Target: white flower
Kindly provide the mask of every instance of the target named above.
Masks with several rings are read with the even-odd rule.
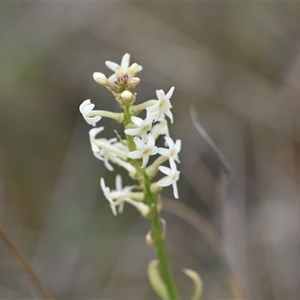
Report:
[[[98,72],[94,72],[93,75],[94,80],[99,84],[104,85],[107,83],[107,79],[105,75],[102,73]]]
[[[94,128],[89,131],[89,134],[92,151],[95,157],[103,161],[105,166],[109,171],[113,171],[113,167],[109,162],[109,160],[123,167],[129,171],[132,176],[135,172],[135,168],[123,160],[125,158],[126,160],[127,156],[128,148],[121,144],[117,139],[118,138],[113,138],[108,140],[103,138],[104,139],[97,139],[95,138],[97,134],[103,131],[104,127],[100,127],[98,128]]]
[[[181,140],[177,139],[175,143],[174,142],[170,137],[166,136],[165,135],[165,140],[169,148],[170,149],[162,148],[158,148],[158,153],[169,158],[170,160],[174,160],[178,162],[179,163],[178,153],[180,152],[181,148]]]
[[[106,66],[114,72],[115,72],[117,68],[121,68],[124,73],[127,73],[129,69],[130,59],[130,54],[126,53],[122,58],[121,63],[121,65],[111,61],[107,61],[105,62]],[[117,77],[116,74],[112,74],[108,79],[110,81],[115,82],[117,81]],[[138,72],[142,70],[142,66],[138,65],[137,69],[136,71]]]
[[[126,193],[130,191],[131,191],[132,187],[128,186],[125,186],[123,189],[122,183],[122,179],[121,175],[118,174],[115,179],[115,185],[116,191],[115,189],[115,194],[119,194],[124,192]],[[121,213],[123,212],[124,205],[124,201],[120,201],[119,206],[118,212]],[[112,192],[112,196],[113,198],[113,194]]]
[[[152,134],[150,132],[147,137],[147,141],[146,144],[140,139],[138,137],[134,137],[134,141],[138,150],[130,152],[126,155],[130,158],[137,159],[141,158],[143,159],[143,163],[142,168],[144,168],[148,162],[150,154],[151,155],[155,155],[157,152],[157,148],[155,145],[155,141]]]
[[[147,111],[146,119],[144,120],[138,117],[133,116],[131,119],[132,121],[137,127],[133,128],[129,128],[124,131],[127,135],[136,136],[138,135],[142,137],[142,141],[145,142],[147,142],[147,132],[151,130],[153,121],[153,117],[151,112]]]
[[[142,216],[147,217],[149,214],[150,210],[148,205],[142,202],[138,202],[133,200],[129,198],[124,199],[124,201],[128,203],[129,203],[134,206],[137,210],[139,210],[142,215]]]
[[[105,182],[103,178],[101,178],[100,181],[100,185],[105,197],[106,197],[106,199],[110,202],[110,206],[114,215],[116,216],[117,214],[116,207],[116,203],[115,203],[110,195],[110,188],[108,187],[106,187]]]
[[[164,177],[157,182],[157,186],[162,187],[164,187],[172,185],[173,189],[173,193],[175,198],[178,199],[178,195],[177,182],[178,181],[180,172],[177,169],[175,162],[172,160],[170,160],[170,164],[171,168],[168,168],[164,166],[160,166],[159,169],[159,170],[167,176]]]
[[[166,95],[163,90],[157,90],[156,93],[158,99],[157,103],[152,106],[151,106],[146,109],[150,111],[154,114],[153,115],[155,121],[158,121],[165,118],[165,115],[168,116],[171,121],[172,124],[173,122],[173,116],[170,110],[172,107],[171,102],[170,104],[170,99],[173,93],[175,88],[171,86],[171,88]]]
[[[102,148],[96,155],[94,151],[94,155],[97,156],[95,157],[103,161],[105,166],[109,171],[113,171],[114,170],[110,163],[109,164],[109,159],[113,159],[112,158],[117,155],[104,148]],[[101,140],[106,141],[107,144],[111,145],[118,140],[116,139],[118,138],[112,138],[108,140],[107,139],[103,139]]]
[[[95,157],[103,161],[105,166],[109,171],[113,171],[114,170],[110,163],[109,163],[107,154],[110,153],[110,152],[100,148],[95,144],[96,139],[96,135],[104,130],[104,127],[100,127],[98,128],[94,128],[89,131],[89,134],[92,151]],[[102,141],[105,141],[110,144],[118,139],[114,138],[107,141],[106,139],[102,139]]]
[[[93,103],[91,103],[90,99],[86,99],[80,106],[79,109],[87,123],[93,126],[96,126],[96,123],[102,118],[99,116],[88,116],[92,111],[95,106]]]
[[[142,202],[144,198],[144,192],[131,192],[132,187],[128,186],[122,188],[122,179],[120,175],[117,174],[115,184],[117,189],[111,191],[109,187],[106,187],[105,183],[103,178],[100,179],[100,184],[105,197],[110,202],[110,206],[114,215],[117,215],[116,207],[119,206],[119,213],[123,211],[124,202],[127,202],[136,207],[140,211],[143,216],[147,216],[149,212],[149,206]]]

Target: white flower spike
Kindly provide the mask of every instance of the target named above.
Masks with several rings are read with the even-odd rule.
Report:
[[[175,198],[177,199],[180,197],[178,196],[177,181],[178,181],[180,172],[177,169],[175,162],[172,160],[170,160],[170,164],[171,168],[168,168],[164,166],[161,166],[160,165],[159,170],[167,176],[164,177],[157,182],[157,186],[162,187],[164,187],[172,185],[173,189],[173,193]]]
[[[134,159],[138,159],[142,158],[143,160],[142,168],[144,168],[148,162],[150,155],[155,155],[157,152],[157,148],[155,145],[155,141],[152,134],[150,132],[147,137],[147,142],[145,143],[140,139],[138,137],[134,137],[134,141],[138,150],[130,152],[126,155],[130,158]]]
[[[133,116],[131,119],[132,121],[136,126],[135,128],[129,128],[124,131],[126,133],[125,134],[133,136],[141,136],[142,138],[142,140],[145,144],[147,141],[147,132],[151,130],[153,121],[153,117],[151,112],[149,111],[147,111],[147,115],[145,120],[142,119],[138,117]]]
[[[93,126],[96,126],[96,123],[101,120],[101,117],[99,116],[89,116],[89,115],[93,110],[93,109],[95,106],[95,104],[91,103],[90,99],[86,99],[80,106],[79,109],[80,111],[87,123]]]
[[[166,95],[163,90],[157,90],[156,93],[158,99],[157,103],[152,106],[151,106],[146,109],[150,111],[154,114],[153,115],[155,121],[158,121],[165,118],[165,114],[171,121],[172,124],[173,122],[173,116],[170,110],[172,107],[171,102],[170,104],[170,99],[173,93],[175,88],[171,86],[171,88]]]

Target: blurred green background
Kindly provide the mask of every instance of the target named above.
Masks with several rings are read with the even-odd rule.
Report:
[[[10,236],[27,257],[43,282],[57,299],[151,299],[156,298],[148,283],[146,269],[149,260],[155,257],[153,250],[144,243],[149,224],[129,205],[119,217],[113,216],[99,186],[99,178],[104,175],[108,185],[113,186],[115,174],[105,170],[103,163],[93,158],[88,138],[89,128],[77,108],[86,99],[92,99],[98,109],[117,111],[118,107],[108,91],[94,82],[92,75],[95,71],[111,74],[104,64],[107,59],[118,62],[126,51],[131,54],[131,60],[145,67],[139,75],[141,82],[137,88],[138,102],[154,98],[156,88],[167,92],[174,84],[175,90],[172,100],[175,123],[169,128],[174,139],[182,139],[179,192],[180,201],[197,211],[219,232],[226,244],[226,262],[237,277],[249,299],[300,299],[300,258],[300,206],[299,202],[300,156],[300,84],[300,4],[282,1],[261,3],[255,2],[135,2],[11,2],[0,2],[0,125],[0,220]],[[164,212],[168,225],[168,251],[182,298],[190,299],[193,285],[180,271],[184,266],[200,272],[204,283],[204,299],[230,299],[231,295],[228,286],[228,269],[203,236],[179,216]],[[25,299],[37,297],[25,275],[21,272],[4,244],[0,241],[0,299]],[[218,158],[193,127],[189,109],[192,104],[197,110],[199,121],[221,149],[235,170],[235,177],[223,186]],[[103,120],[107,137],[111,137],[116,126],[111,121]],[[165,197],[173,197],[169,187],[164,192]]]

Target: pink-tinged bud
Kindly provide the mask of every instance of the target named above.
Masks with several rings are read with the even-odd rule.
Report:
[[[140,82],[140,78],[136,77],[134,77],[130,79],[129,83],[134,86],[138,84]]]
[[[107,80],[106,76],[102,73],[98,72],[94,72],[96,73],[93,73],[93,77],[96,82],[101,85],[106,85],[108,80]]]
[[[125,73],[124,74],[117,77],[117,81],[119,85],[126,85],[128,80],[128,75],[129,74]]]
[[[125,74],[126,74],[123,69],[122,67],[118,66],[115,71],[115,73],[117,77],[122,76]]]

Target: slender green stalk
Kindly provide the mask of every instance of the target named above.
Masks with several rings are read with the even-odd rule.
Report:
[[[159,265],[162,277],[167,288],[170,299],[175,300],[179,298],[173,277],[169,262],[163,237],[163,234],[160,222],[159,213],[157,207],[157,202],[155,197],[151,191],[150,187],[151,183],[146,174],[144,172],[145,186],[145,194],[148,204],[152,208],[150,219],[152,233],[154,244],[156,248],[157,256],[159,261]]]
[[[157,206],[157,199],[153,194],[151,190],[151,182],[147,175],[146,171],[143,169],[141,169],[141,165],[138,161],[134,160],[133,161],[137,170],[138,178],[143,185],[144,189],[145,198],[150,209],[150,222],[152,234],[153,239],[159,263],[161,274],[167,289],[170,300],[175,300],[179,299],[169,262],[167,254],[160,221],[159,212]],[[124,107],[124,124],[125,126],[131,123],[131,115],[129,107]],[[126,135],[128,146],[131,151],[135,150],[135,147],[132,136]]]

